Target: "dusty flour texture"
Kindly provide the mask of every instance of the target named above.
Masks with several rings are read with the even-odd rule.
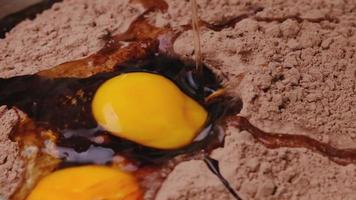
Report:
[[[238,1],[230,2],[231,6],[219,15],[215,13],[209,19],[209,7],[206,2],[210,2],[218,11],[229,1],[208,1],[200,2],[203,19],[213,23],[240,15],[242,11],[248,13],[254,13],[229,28],[218,31],[203,29],[202,38],[204,62],[222,77],[231,94],[242,98],[244,103],[242,114],[251,119],[254,124],[266,131],[295,134],[304,134],[339,148],[356,148],[356,107],[356,75],[356,1],[288,1]],[[340,166],[317,154],[305,149],[286,149],[270,150],[256,143],[247,132],[240,132],[229,126],[225,147],[213,152],[213,156],[219,160],[224,174],[245,199],[355,199],[356,169],[354,165]],[[188,179],[185,172],[179,171],[179,166],[171,175],[162,189],[159,197],[163,199],[216,199],[217,197],[208,195],[209,191],[219,190],[219,186],[211,187],[216,180],[207,177],[197,164],[190,164],[190,168],[196,171]],[[194,59],[194,52],[191,32],[187,31],[175,42],[175,51],[184,59]],[[187,187],[178,193],[170,193],[175,183],[168,181],[178,179],[184,180]],[[203,177],[209,187],[189,184]],[[173,13],[172,16],[183,17],[190,14],[182,8],[180,13]],[[221,198],[226,199],[226,193],[221,193]]]
[[[199,13],[201,19],[212,24],[216,24],[223,23],[238,16],[249,14],[253,13],[260,8],[258,4],[254,2],[247,0],[226,0],[222,1],[214,0],[197,0]],[[191,22],[191,5],[188,0],[167,0],[169,7],[167,12],[163,13],[159,12],[153,13],[151,17],[152,23],[158,26],[162,26],[169,25],[175,27],[188,24]]]
[[[1,106],[0,109],[0,170],[0,199],[6,199],[15,190],[17,185],[22,179],[23,164],[20,158],[20,154],[16,143],[9,140],[9,135],[19,119],[15,111],[13,110],[7,110],[6,106]]]
[[[103,36],[109,33],[116,33],[125,31],[133,20],[144,10],[140,7],[129,4],[129,0],[123,0],[117,1],[109,0],[91,1],[83,0],[67,0],[62,3],[57,3],[49,10],[44,12],[37,17],[34,22],[28,20],[21,23],[8,33],[5,39],[0,40],[0,76],[4,77],[16,75],[33,73],[65,62],[87,56],[97,51],[104,45]]]
[[[232,95],[243,98],[244,107],[241,114],[247,117],[257,126],[266,131],[295,134],[304,134],[339,148],[356,148],[356,0],[350,0],[202,0],[198,0],[201,18],[210,23],[218,24],[244,15],[242,20],[220,31],[214,31],[203,27],[202,36],[204,62],[220,76]],[[325,157],[305,149],[293,149],[285,148],[274,150],[268,149],[256,142],[249,133],[228,126],[225,146],[212,152],[213,157],[220,161],[221,171],[244,199],[331,199],[356,199],[356,165],[341,166],[332,162]],[[125,30],[129,24],[142,10],[129,5],[127,1],[104,0],[104,1],[65,0],[37,17],[34,21],[25,21],[10,32],[4,40],[0,40],[0,74],[4,77],[35,72],[48,67],[85,56],[99,49],[104,44],[100,37],[108,31],[117,32]],[[201,161],[190,161],[179,164],[166,180],[157,196],[158,200],[179,199],[200,200],[232,199],[216,177],[212,175]],[[170,7],[167,13],[156,12],[150,15],[150,21],[159,26],[177,26],[189,23],[190,17],[189,2],[181,0],[166,0]],[[194,58],[192,35],[191,31],[186,31],[177,40],[174,46],[176,53],[183,59],[188,61]],[[15,168],[10,167],[0,171],[1,180],[16,183],[18,177],[12,178],[7,173]],[[4,148],[10,152],[12,158],[16,158],[16,144],[13,148]],[[0,132],[0,137],[7,137],[7,133]],[[13,190],[9,186],[7,194]]]

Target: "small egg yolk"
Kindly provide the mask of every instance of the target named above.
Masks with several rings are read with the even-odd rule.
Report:
[[[154,148],[163,149],[174,149],[182,147],[191,143],[205,123],[208,115],[206,110],[198,103],[183,92],[169,79],[157,74],[142,72],[133,72],[119,75],[105,82],[97,91],[94,97],[92,105],[93,114],[98,124],[114,135],[130,140],[142,145]]]
[[[142,194],[135,178],[129,174],[112,168],[100,166],[84,166],[82,167],[77,167],[60,170],[53,173],[42,179],[27,198],[27,200],[100,200],[98,199],[107,200],[142,200]]]

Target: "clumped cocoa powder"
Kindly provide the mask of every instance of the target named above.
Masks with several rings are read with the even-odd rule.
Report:
[[[356,123],[354,123],[356,115],[354,107],[355,101],[355,40],[356,2],[328,1],[256,1],[254,7],[259,7],[260,11],[219,32],[205,29],[202,34],[203,53],[205,62],[221,76],[232,95],[242,97],[244,105],[242,115],[250,118],[255,125],[266,131],[281,133],[304,134],[339,148],[355,148]],[[247,199],[355,199],[353,191],[356,171],[354,165],[340,166],[317,154],[305,149],[286,149],[270,150],[254,142],[248,133],[229,128],[231,135],[226,138],[224,147],[215,151],[213,155],[220,163],[225,177],[230,177],[230,182],[234,183],[242,196]],[[175,51],[184,59],[194,59],[194,50],[191,42],[192,34],[188,31],[179,38],[175,44]],[[191,195],[199,195],[202,189],[191,189],[193,194],[171,196],[172,199],[187,198]],[[174,175],[180,178],[184,173]],[[203,197],[208,200],[215,197]],[[195,174],[203,174],[197,170]],[[212,181],[206,177],[207,182]],[[248,1],[253,5],[254,1]]]
[[[355,73],[356,69],[356,1],[328,0],[269,0],[265,1],[251,0],[198,0],[201,19],[215,25],[244,15],[241,19],[219,31],[202,28],[202,38],[204,62],[220,76],[232,96],[243,98],[244,107],[241,114],[249,118],[253,124],[266,131],[281,133],[303,134],[340,148],[356,147]],[[256,142],[248,132],[239,130],[228,125],[226,131],[227,135],[224,146],[212,152],[212,157],[219,160],[222,173],[239,193],[243,199],[355,199],[356,177],[356,165],[340,166],[327,158],[309,150],[283,148],[274,150],[268,149]],[[66,0],[40,15],[33,21],[26,21],[11,31],[4,40],[0,40],[0,66],[1,76],[10,76],[35,72],[41,69],[85,56],[99,49],[104,44],[100,37],[108,32],[119,32],[125,29],[132,19],[140,13],[140,9],[132,6],[126,1],[76,1]],[[210,173],[202,161],[187,161],[178,165],[168,177],[158,194],[157,199],[233,199],[217,178]],[[189,1],[167,0],[169,7],[167,13],[157,12],[150,14],[150,21],[157,26],[170,26],[179,28],[179,25],[188,24],[190,19]],[[174,46],[175,51],[181,59],[191,62],[194,57],[193,38],[191,31],[186,31],[177,40]],[[10,167],[0,171],[0,176],[7,177],[6,181],[16,184],[15,179],[8,178],[7,172],[17,168]],[[17,154],[15,145],[10,155],[15,159]],[[8,195],[14,189],[6,189]],[[0,135],[7,138],[7,132]]]
[[[22,180],[23,165],[17,144],[17,143],[13,142],[8,138],[12,130],[17,123],[19,119],[17,113],[13,110],[8,110],[5,106],[1,106],[0,109],[0,153],[1,151],[0,158],[0,199],[7,199],[10,194],[14,192],[17,186]]]
[[[306,129],[316,137],[333,145],[342,148],[349,148],[355,146],[356,110],[354,106],[356,104],[355,91],[356,80],[355,71],[355,50],[356,42],[355,27],[350,27],[345,30],[345,24],[332,24],[333,29],[323,27],[323,25],[310,22],[302,22],[304,23],[291,25],[300,29],[297,35],[292,38],[285,36],[285,42],[279,42],[277,47],[280,52],[281,58],[268,63],[266,66],[249,72],[248,78],[253,88],[253,99],[248,100],[251,104],[246,108],[246,112],[253,118],[257,120],[262,120],[290,122],[298,126]],[[288,24],[287,20],[280,27],[282,32]],[[290,44],[294,39],[296,42],[296,46]],[[264,80],[260,82],[262,76]]]
[[[90,55],[102,48],[105,43],[103,39],[107,34],[113,34],[125,31],[134,19],[145,10],[139,6],[132,4],[127,0],[114,1],[108,0],[99,1],[73,0],[67,0],[62,3],[57,3],[49,10],[45,11],[41,14],[33,21],[27,20],[21,23],[8,33],[5,39],[0,40],[0,76],[5,77],[33,73],[69,61]]]

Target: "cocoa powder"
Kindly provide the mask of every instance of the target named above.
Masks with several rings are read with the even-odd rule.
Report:
[[[0,153],[1,151],[0,158],[0,199],[7,199],[15,190],[17,186],[22,180],[23,164],[19,150],[17,144],[9,139],[9,135],[19,119],[15,111],[13,110],[9,110],[3,105],[0,109]]]
[[[356,148],[356,124],[355,96],[356,46],[356,1],[328,0],[269,0],[265,1],[251,0],[198,0],[201,19],[213,24],[218,24],[242,16],[246,16],[220,31],[202,28],[202,39],[204,63],[220,76],[232,97],[242,98],[244,105],[241,115],[249,118],[253,124],[266,131],[280,133],[303,134],[340,148]],[[284,148],[271,150],[257,143],[248,132],[239,130],[228,125],[224,147],[215,150],[211,155],[220,162],[221,172],[244,199],[355,199],[356,170],[355,165],[340,166],[321,155],[306,149],[294,149]],[[66,0],[37,17],[34,21],[24,22],[11,31],[4,40],[0,40],[0,72],[3,77],[30,73],[91,54],[104,45],[100,37],[107,32],[122,32],[134,17],[142,12],[140,8],[129,4],[128,1],[80,1]],[[217,178],[210,173],[202,161],[193,160],[179,164],[168,177],[158,194],[157,199],[233,199]],[[149,21],[158,26],[169,26],[177,28],[190,22],[189,1],[167,0],[170,9],[165,13],[158,11],[150,14]],[[193,38],[191,31],[186,31],[175,42],[174,49],[178,56],[187,62],[192,62],[194,57]],[[0,172],[6,182],[16,184],[15,179],[8,178],[7,172],[17,168],[8,167]],[[14,159],[17,155],[16,145],[8,150]],[[7,195],[14,189],[6,189]],[[8,137],[5,131],[1,136]]]
[[[130,4],[129,0],[117,1],[105,0],[101,1],[67,0],[62,3],[57,3],[49,10],[45,11],[41,14],[33,21],[27,20],[21,23],[8,33],[5,39],[0,40],[0,77],[6,77],[27,74],[32,74],[40,70],[46,69],[65,62],[85,57],[99,50],[105,44],[104,37],[108,34],[113,34],[125,31],[134,19],[140,15],[145,9],[137,5]]]

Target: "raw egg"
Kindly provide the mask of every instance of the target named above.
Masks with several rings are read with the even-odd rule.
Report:
[[[163,76],[157,74],[144,72],[132,72],[119,75],[103,83],[96,92],[92,104],[92,109],[94,117],[99,125],[114,135],[121,137],[145,146],[160,149],[175,149],[189,145],[203,127],[207,120],[208,114],[206,110],[197,102],[186,94],[173,82],[169,79]]]
[[[98,200],[138,200],[142,199],[142,194],[138,185],[138,184],[133,176],[129,174],[113,168],[101,166],[83,166],[79,167],[69,168],[57,171],[42,179],[37,185],[28,197],[27,200]]]

